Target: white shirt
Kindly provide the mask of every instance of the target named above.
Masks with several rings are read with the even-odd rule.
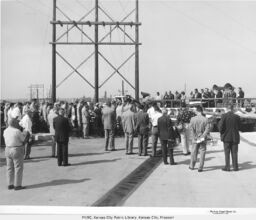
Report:
[[[50,129],[50,132],[53,136],[55,134],[55,130],[53,126],[53,119],[58,116],[55,112],[51,109],[48,115],[48,121]]]
[[[22,114],[25,115],[25,110],[26,112],[29,108],[29,106],[28,105],[24,105],[22,110]]]
[[[30,118],[27,114],[25,114],[19,123],[21,127],[22,127],[31,134],[32,134],[32,122]]]
[[[155,97],[155,100],[161,100],[161,98],[162,100],[161,95],[159,95]]]
[[[11,117],[14,118],[18,118],[16,119],[21,120],[21,113],[19,107],[15,107],[11,112]]]
[[[121,117],[122,116],[122,112],[123,106],[122,105],[118,105],[116,109],[116,117]]]
[[[152,114],[151,118],[152,116],[152,126],[157,126],[158,124],[158,120],[162,115],[163,114],[157,111],[156,111]]]
[[[10,108],[7,113],[8,125],[9,123],[9,122],[12,118],[12,110],[14,109]]]
[[[152,107],[150,107],[147,111],[147,113],[151,122],[152,122],[152,116],[155,112],[154,108]]]
[[[26,134],[20,131],[19,129],[9,126],[6,130],[5,128],[3,135],[5,140],[6,147],[14,147],[23,146],[23,141],[25,140]]]

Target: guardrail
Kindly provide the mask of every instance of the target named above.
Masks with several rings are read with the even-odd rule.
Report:
[[[248,108],[256,107],[256,98],[202,98],[198,99],[188,99],[184,100],[176,99],[168,99],[156,100],[154,101],[159,102],[168,107],[177,108],[184,107],[188,104],[193,105],[202,105],[203,107],[210,108],[212,107],[223,108],[227,107],[228,104],[233,103],[234,106],[240,108]]]

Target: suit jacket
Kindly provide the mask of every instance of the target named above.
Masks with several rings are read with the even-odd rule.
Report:
[[[194,143],[199,139],[201,138],[206,139],[206,137],[209,132],[209,128],[208,119],[205,117],[201,115],[197,115],[197,116],[191,118],[190,125],[192,136],[192,142]]]
[[[104,127],[104,129],[114,129],[115,123],[116,118],[115,109],[111,108],[112,107],[105,106],[102,110],[102,119]]]
[[[55,130],[55,138],[56,142],[67,143],[68,143],[69,139],[69,133],[71,129],[69,123],[68,119],[63,116],[59,115],[53,119],[53,126]]]
[[[142,111],[139,111],[136,115],[136,123],[135,128],[136,126],[135,130],[140,134],[144,135],[148,134],[149,130],[149,117],[147,113]]]
[[[123,129],[125,133],[133,133],[135,130],[135,113],[133,112],[130,109],[126,111],[122,114],[122,119]]]
[[[172,122],[169,116],[164,115],[162,116],[158,119],[158,128],[159,136],[160,140],[175,140],[175,133],[173,127]]]
[[[240,142],[240,138],[239,131],[241,128],[241,126],[240,117],[232,112],[231,110],[230,112],[223,114],[219,123],[219,129],[221,136],[221,141],[226,142],[234,143],[235,144],[239,144]]]

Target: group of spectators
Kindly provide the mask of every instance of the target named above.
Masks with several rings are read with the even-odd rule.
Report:
[[[197,88],[190,92],[189,96],[187,97],[184,91],[178,92],[177,90],[174,94],[170,91],[168,92],[166,91],[163,96],[158,92],[156,93],[155,100],[166,100],[167,104],[169,101],[170,105],[170,106],[175,107],[180,106],[178,105],[185,106],[186,104],[186,100],[189,99],[189,101],[202,101],[204,107],[221,107],[223,103],[224,105],[225,103],[225,99],[232,99],[234,104],[238,103],[237,104],[242,108],[244,104],[244,100],[242,100],[245,96],[244,97],[244,92],[240,86],[237,91],[236,93],[234,86],[230,86],[227,88],[221,88],[215,85],[212,89],[206,88],[199,91]]]
[[[32,134],[42,131],[51,133],[53,138],[52,153],[52,157],[56,157],[56,142],[57,148],[58,166],[69,166],[68,159],[68,143],[70,131],[75,129],[78,136],[84,138],[89,138],[91,128],[90,123],[92,120],[96,133],[100,136],[105,135],[105,151],[115,151],[115,137],[118,133],[117,130],[123,133],[125,138],[124,143],[127,155],[134,154],[134,137],[138,135],[138,155],[156,157],[158,152],[157,147],[158,139],[160,139],[163,160],[164,164],[175,165],[173,150],[177,143],[181,142],[184,156],[191,155],[190,169],[194,169],[198,152],[201,154],[200,163],[198,171],[202,172],[203,170],[207,138],[211,129],[207,119],[203,113],[203,108],[199,105],[194,113],[187,107],[181,108],[177,116],[177,121],[175,122],[171,119],[166,108],[160,109],[157,101],[153,102],[141,103],[134,100],[129,96],[123,101],[109,101],[104,104],[96,104],[94,105],[83,100],[79,100],[75,103],[57,102],[53,104],[45,102],[39,103],[35,101],[28,102],[23,105],[19,103],[14,104],[10,103],[5,104],[3,110],[4,122],[7,127],[4,132],[4,138],[6,142],[7,173],[8,189],[19,190],[24,188],[22,185],[23,159],[30,159],[31,144],[33,143]],[[235,146],[226,144],[225,148],[227,156],[233,146],[237,152],[237,142]],[[221,128],[222,135],[225,136],[225,121],[222,121]],[[149,136],[152,140],[150,156],[148,153]],[[225,171],[230,171],[229,162],[227,158]],[[238,169],[236,156],[235,160],[234,170]],[[170,158],[168,163],[168,154]]]

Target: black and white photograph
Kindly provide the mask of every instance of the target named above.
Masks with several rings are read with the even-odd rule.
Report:
[[[1,112],[0,180],[0,218],[5,220],[16,219],[153,220],[191,219],[255,219],[256,213],[256,1],[212,0],[183,1],[175,0],[1,0],[1,90],[0,94]]]

